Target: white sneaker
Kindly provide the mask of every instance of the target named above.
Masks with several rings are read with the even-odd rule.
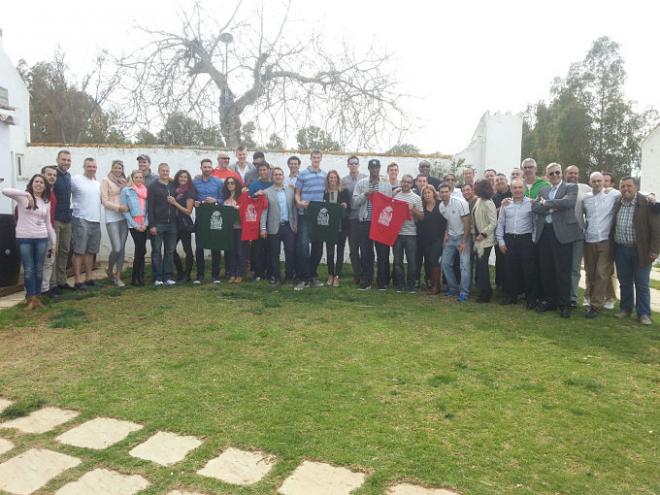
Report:
[[[193,282],[193,284],[197,285],[201,285],[202,282],[200,281],[202,280],[196,279]]]
[[[170,286],[176,285],[176,281],[172,280],[173,279],[169,279],[165,281],[165,285]]]
[[[584,297],[583,305],[581,306],[586,307],[587,307],[591,306],[590,301],[590,299],[588,297]]]
[[[293,288],[296,291],[301,291],[310,286],[308,284],[307,282],[301,282]]]
[[[125,287],[125,283],[120,279],[115,279],[114,282],[115,286],[121,288]]]
[[[605,310],[606,309],[610,310],[614,309],[615,304],[615,300],[611,300],[611,299],[605,302],[603,306]]]
[[[163,284],[164,283],[160,280],[156,280],[154,283],[154,286],[162,286]]]
[[[214,279],[213,281],[213,285],[214,284],[216,285],[221,284],[221,280],[219,279]]]

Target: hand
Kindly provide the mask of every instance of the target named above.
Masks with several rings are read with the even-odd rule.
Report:
[[[393,195],[395,195],[401,192],[401,187],[398,187],[393,190]]]
[[[475,237],[475,241],[479,242],[485,239],[485,237],[481,234],[480,234]]]
[[[51,248],[49,248],[47,252],[47,258],[51,258],[53,253],[53,249]]]
[[[216,199],[212,197],[206,197],[204,201],[205,203],[210,204],[214,204],[216,203]]]
[[[510,205],[512,201],[512,199],[510,198],[504,198],[501,203],[501,207],[506,207]]]
[[[299,208],[304,209],[306,209],[309,205],[309,201],[299,201],[298,204]]]
[[[241,191],[242,193],[247,192],[248,192],[248,188],[244,186]]]
[[[656,202],[656,197],[654,193],[650,193],[647,197],[648,202],[651,204],[655,204]]]
[[[167,202],[171,205],[176,204],[176,198],[175,198],[172,196],[168,196],[167,198]]]
[[[120,205],[119,210],[119,212],[124,213],[128,212],[129,210],[128,206],[126,205]]]
[[[149,230],[150,235],[155,236],[157,235],[157,228],[155,227],[151,227]]]
[[[257,191],[254,195],[255,197],[258,196],[263,196],[265,194],[263,190],[261,190]]]
[[[409,211],[412,212],[414,208],[413,204],[411,203],[409,203],[408,206]]]
[[[267,237],[267,231],[265,230],[261,230],[260,232],[260,236],[262,239],[266,239]]]
[[[500,251],[502,254],[506,254],[508,251],[506,245],[500,245],[499,247]]]
[[[348,206],[346,203],[342,202],[341,205],[342,207],[346,209]]]
[[[467,243],[464,238],[460,243],[459,246],[459,252],[463,254],[465,254],[467,251]]]

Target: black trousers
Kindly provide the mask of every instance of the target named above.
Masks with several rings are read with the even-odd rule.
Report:
[[[145,258],[146,252],[146,243],[148,235],[148,231],[146,230],[141,232],[131,227],[130,232],[135,246],[134,253],[134,258],[132,270],[132,281],[144,281]]]
[[[359,224],[360,251],[361,257],[361,285],[371,285],[373,281],[374,271],[374,246],[376,251],[377,267],[377,284],[378,288],[386,288],[389,280],[389,246],[374,241],[369,238],[370,225],[371,221],[364,221]]]
[[[176,250],[175,250],[173,255],[175,267],[177,268],[178,275],[185,275],[189,277],[194,263],[194,259],[192,247],[192,233],[182,229],[177,231],[177,243],[180,241],[184,250],[185,256],[185,268],[181,259]]]
[[[507,254],[501,253],[502,267],[502,281],[504,289],[508,297],[515,300],[521,293],[525,293],[527,304],[535,304],[537,297],[536,291],[537,275],[535,254],[535,248],[533,244],[531,234],[517,235],[505,234],[504,238],[507,249]]]
[[[196,263],[197,280],[203,281],[205,270],[205,262],[204,249],[200,247],[196,247],[195,253]],[[211,250],[211,265],[212,279],[217,281],[220,277],[221,251]]]
[[[338,235],[338,242],[335,244],[326,242],[326,253],[328,272],[329,276],[337,276],[341,277],[344,261],[344,254],[347,235],[347,230],[341,230]]]
[[[285,262],[285,281],[292,281],[294,276],[295,256],[295,235],[288,223],[285,225],[281,225],[277,234],[272,235],[268,235],[269,250],[271,271],[273,280],[277,282],[281,281],[280,259],[281,245],[284,244]]]
[[[490,301],[492,294],[492,289],[490,281],[489,259],[491,250],[491,247],[486,247],[481,256],[475,256],[476,260],[476,283],[479,293],[479,299],[487,301]]]
[[[504,275],[505,271],[504,262],[504,256],[501,252],[497,243],[494,247],[496,260],[495,269],[495,284],[498,289],[503,287],[504,283]]]
[[[552,224],[545,224],[543,230],[539,243],[539,248],[541,272],[541,280],[544,293],[544,299],[548,304],[563,307],[570,306],[571,277],[572,273],[572,261],[573,243],[568,243],[562,244],[556,238]]]
[[[353,277],[360,278],[361,272],[361,264],[359,228],[360,221],[356,219],[349,220],[348,238],[351,266]]]

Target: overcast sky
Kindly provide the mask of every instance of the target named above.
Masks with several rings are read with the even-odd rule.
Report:
[[[547,97],[552,78],[565,75],[571,62],[582,60],[594,39],[605,34],[620,43],[627,70],[626,94],[642,108],[653,106],[660,109],[660,43],[657,36],[660,1],[582,1],[576,0],[528,1],[456,0],[451,2],[426,0],[387,1],[381,0],[294,0],[294,12],[298,21],[309,20],[309,26],[299,21],[291,26],[297,36],[304,36],[304,32],[322,29],[328,44],[343,39],[358,46],[373,43],[384,51],[393,52],[401,92],[415,96],[408,102],[407,111],[419,119],[420,126],[405,139],[427,152],[457,153],[466,146],[481,115],[486,111],[521,112],[528,103]],[[40,1],[6,0],[1,10],[0,25],[4,32],[4,47],[14,61],[24,58],[30,63],[51,57],[57,44],[62,47],[73,70],[80,74],[88,70],[98,50],[107,49],[113,52],[127,52],[139,41],[133,28],[137,25],[175,29],[177,9],[190,4],[184,0]]]

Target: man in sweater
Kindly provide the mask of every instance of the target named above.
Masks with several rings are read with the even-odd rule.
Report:
[[[59,293],[63,290],[72,289],[67,283],[67,267],[71,243],[72,228],[71,224],[72,220],[71,201],[71,174],[68,172],[71,166],[71,153],[67,150],[60,150],[57,155],[57,174],[56,181],[53,188],[57,202],[54,208],[55,212],[54,216],[55,222],[56,244],[55,267],[51,275],[50,285],[57,288],[55,292]]]
[[[176,194],[176,188],[170,178],[170,172],[168,163],[161,163],[158,167],[159,179],[151,184],[148,188],[147,203],[149,230],[152,246],[152,267],[154,286],[158,287],[165,285],[171,286],[176,284],[173,274],[174,252],[177,241],[176,207],[174,206]]]

